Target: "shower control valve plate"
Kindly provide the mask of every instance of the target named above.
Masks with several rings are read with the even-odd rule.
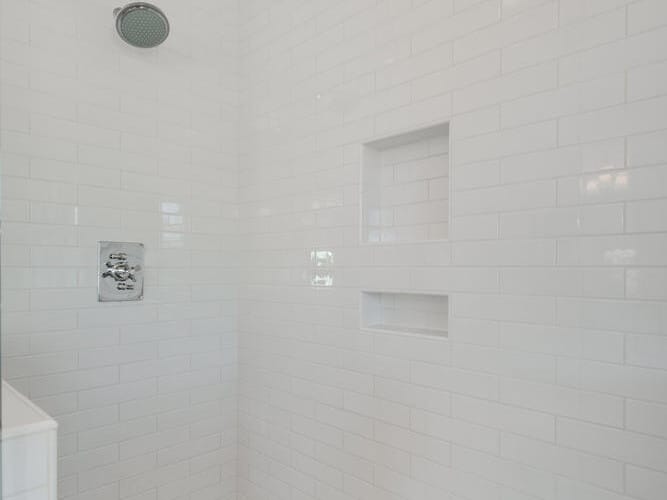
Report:
[[[135,301],[143,299],[143,287],[144,245],[140,243],[120,242],[101,241],[97,244],[99,248],[98,275],[98,300],[102,302],[125,301]]]

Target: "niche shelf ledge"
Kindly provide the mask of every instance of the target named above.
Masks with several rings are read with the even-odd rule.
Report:
[[[401,293],[378,291],[363,291],[361,305],[361,325],[363,329],[396,334],[410,334],[444,338],[448,337],[448,326],[449,296],[443,295],[412,293]]]

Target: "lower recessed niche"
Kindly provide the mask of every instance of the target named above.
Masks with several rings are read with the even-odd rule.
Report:
[[[450,176],[449,145],[450,132],[448,122],[367,143],[363,145],[361,189],[362,215],[361,239],[367,243],[393,243],[416,242],[447,239],[449,231]]]
[[[442,295],[362,291],[361,314],[362,328],[397,333],[408,333],[444,337],[448,336],[448,317],[449,301],[447,295]]]

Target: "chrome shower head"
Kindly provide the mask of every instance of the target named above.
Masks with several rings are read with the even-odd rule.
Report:
[[[142,2],[132,2],[123,7],[115,9],[114,14],[116,17],[116,29],[121,38],[127,43],[133,46],[143,48],[150,48],[158,46],[168,37],[170,30],[170,26],[166,15],[158,8],[150,3]]]

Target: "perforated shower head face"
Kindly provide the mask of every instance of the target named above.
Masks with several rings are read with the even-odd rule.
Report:
[[[151,48],[159,45],[166,40],[169,34],[170,28],[168,20],[164,13],[154,5],[144,2],[133,2],[121,8],[117,8],[114,12],[116,16],[116,29],[121,38],[127,43],[133,46],[141,48]]]

